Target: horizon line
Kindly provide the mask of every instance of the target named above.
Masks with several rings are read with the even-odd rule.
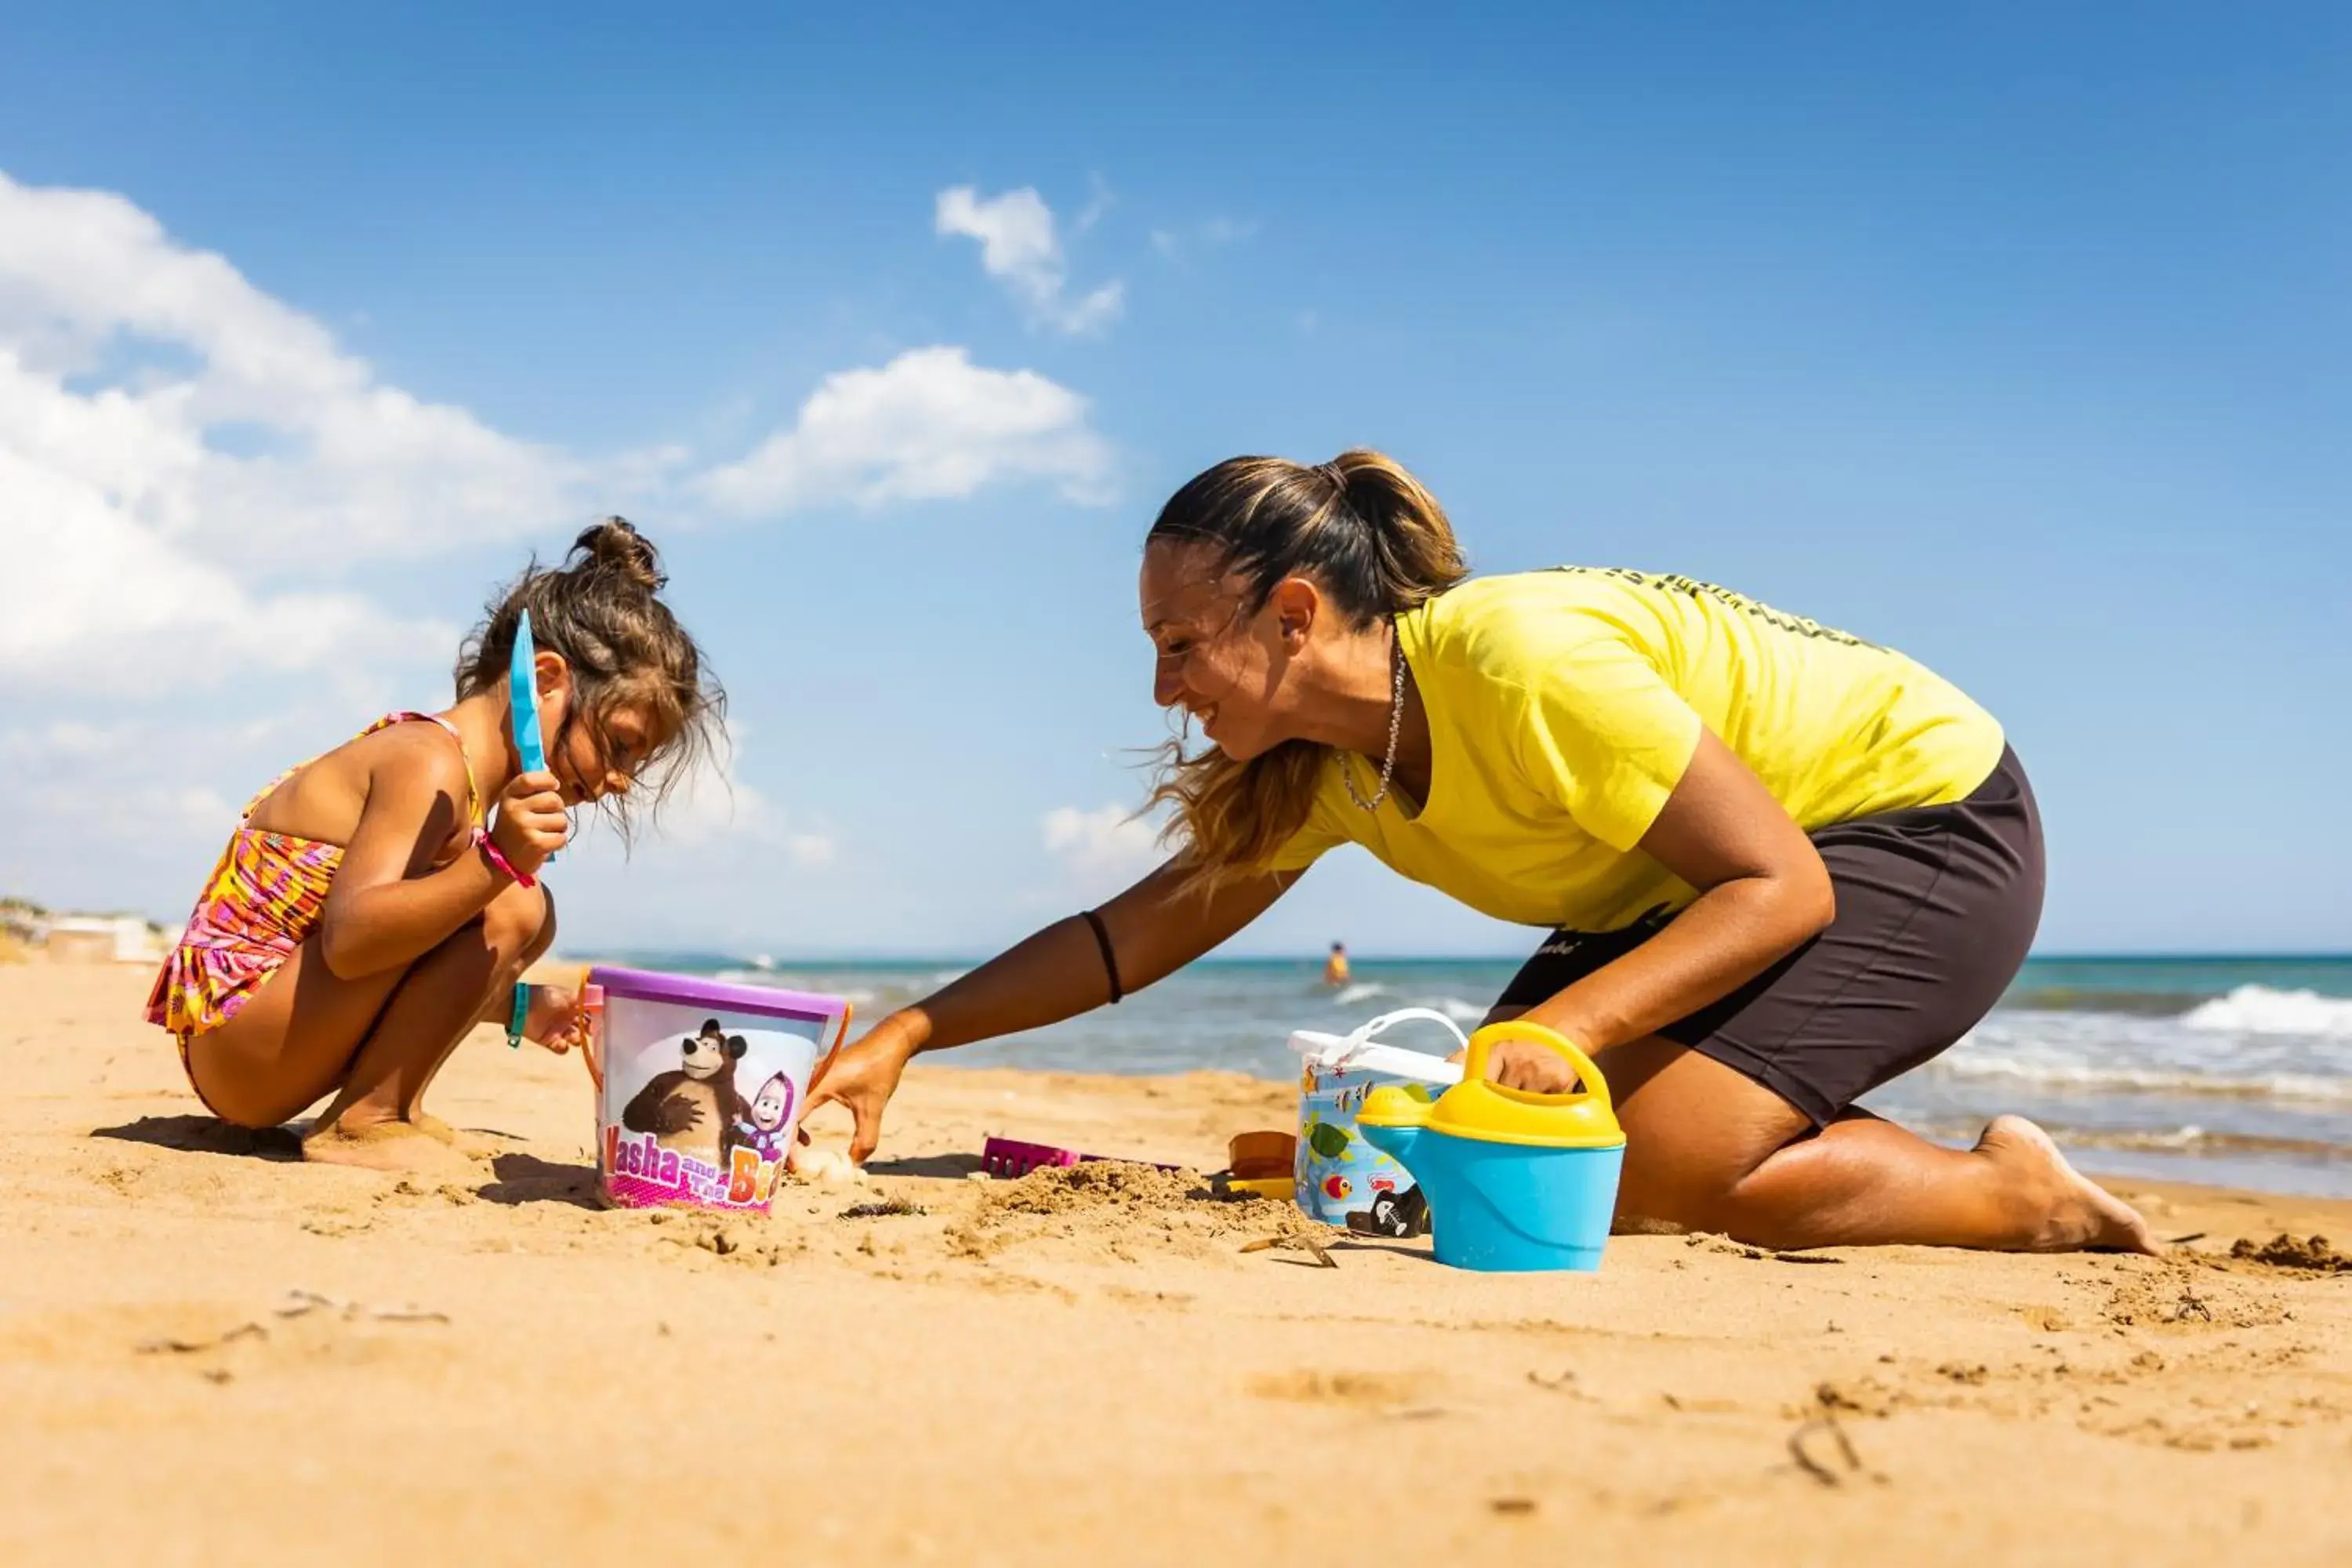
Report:
[[[689,946],[674,948],[618,946],[561,955],[563,963],[592,963],[667,958],[723,963],[753,969],[827,964],[859,966],[978,965],[997,955],[942,952],[750,954]],[[2173,963],[2352,962],[2352,950],[2084,950],[2029,952],[2027,963]],[[1521,952],[1362,952],[1349,949],[1349,962],[1360,964],[1525,962]],[[1303,950],[1295,953],[1209,954],[1182,966],[1321,963],[1328,950]]]

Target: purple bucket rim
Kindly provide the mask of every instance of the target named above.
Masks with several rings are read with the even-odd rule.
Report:
[[[593,966],[585,984],[600,986],[608,994],[651,1002],[677,1004],[774,1016],[827,1020],[841,1017],[850,1008],[846,999],[816,994],[618,967]]]

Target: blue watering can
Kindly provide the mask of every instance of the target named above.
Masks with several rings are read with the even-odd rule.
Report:
[[[1428,1205],[1435,1257],[1449,1266],[1484,1271],[1596,1270],[1610,1230],[1626,1142],[1601,1073],[1583,1051],[1554,1031],[1522,1019],[1482,1027],[1468,1040],[1463,1081],[1430,1103],[1387,1086],[1373,1090],[1357,1117],[1362,1137],[1408,1168]],[[1557,1051],[1574,1068],[1582,1088],[1569,1094],[1544,1094],[1507,1088],[1486,1079],[1492,1047],[1504,1040],[1525,1040]]]

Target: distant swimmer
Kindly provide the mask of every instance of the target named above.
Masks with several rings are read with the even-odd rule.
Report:
[[[1349,967],[1344,943],[1334,942],[1323,971],[1323,982],[1328,987],[1338,988],[1346,985],[1349,979]]]

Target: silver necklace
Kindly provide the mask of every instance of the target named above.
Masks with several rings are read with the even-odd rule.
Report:
[[[1354,805],[1367,812],[1375,811],[1390,794],[1401,734],[1406,665],[1402,654],[1401,642],[1391,623],[1392,644],[1391,652],[1393,669],[1392,698],[1386,752],[1380,774],[1379,787],[1370,800],[1365,800],[1353,783],[1353,767],[1343,763],[1342,773],[1343,782]]]

